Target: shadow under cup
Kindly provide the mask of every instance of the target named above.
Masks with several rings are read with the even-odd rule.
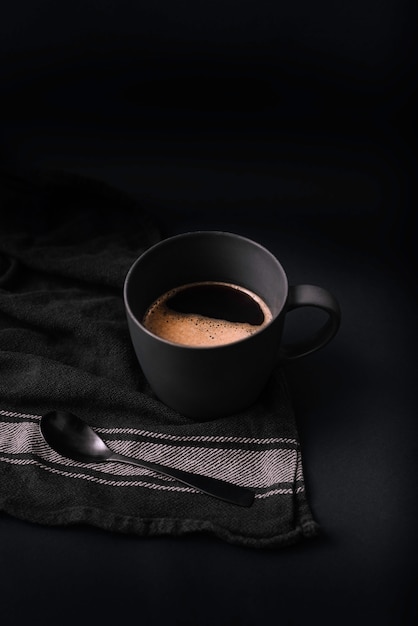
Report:
[[[124,299],[131,338],[140,365],[153,391],[160,400],[183,415],[199,420],[214,419],[240,411],[255,402],[267,382],[274,367],[280,359],[297,358],[315,350],[327,343],[339,328],[339,307],[332,295],[321,288],[307,285],[289,288],[286,275],[278,260],[264,247],[246,238],[229,233],[207,231],[187,233],[163,240],[149,249],[136,260],[127,274],[124,287]],[[228,344],[210,347],[191,347],[170,342],[160,338],[147,330],[141,322],[149,306],[165,292],[185,284],[203,281],[216,281],[236,284],[255,292],[265,301],[273,316],[272,321],[260,330],[244,339]],[[297,306],[316,306],[327,311],[329,315],[328,323],[308,342],[286,355],[280,344],[286,311]]]

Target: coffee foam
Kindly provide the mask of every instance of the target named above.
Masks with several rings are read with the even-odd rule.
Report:
[[[250,336],[264,328],[272,319],[271,311],[263,300],[255,293],[238,285],[222,282],[208,281],[189,284],[170,290],[158,298],[148,309],[143,320],[144,326],[152,333],[168,341],[186,346],[203,347],[219,346],[238,341]],[[236,322],[208,317],[199,314],[189,313],[182,313],[174,311],[167,306],[166,302],[178,292],[189,287],[202,284],[221,285],[236,289],[249,295],[260,307],[264,316],[264,322],[260,325],[254,325],[244,322]]]

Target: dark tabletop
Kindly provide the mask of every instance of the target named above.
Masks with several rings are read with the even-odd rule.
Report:
[[[106,3],[96,8],[77,1],[60,5],[17,3],[7,9],[1,28],[2,63],[0,89],[2,104],[0,159],[3,172],[21,182],[52,169],[81,174],[131,194],[159,225],[163,236],[195,229],[227,230],[248,236],[267,246],[283,263],[291,284],[314,283],[333,291],[341,304],[343,319],[339,334],[327,348],[285,369],[292,393],[303,454],[307,494],[321,535],[290,548],[273,550],[243,549],[208,537],[138,539],[85,527],[56,528],[33,525],[0,513],[0,618],[3,623],[121,623],[129,618],[146,625],[235,626],[329,624],[410,625],[417,619],[416,519],[417,511],[416,341],[415,208],[412,201],[416,167],[412,94],[416,77],[413,9],[407,1],[378,3],[368,0],[345,6],[331,3],[294,5],[241,3],[227,12],[223,3],[209,3],[201,14],[197,4],[155,3],[141,7],[129,2]],[[311,320],[296,311],[287,328],[288,334],[310,329]]]

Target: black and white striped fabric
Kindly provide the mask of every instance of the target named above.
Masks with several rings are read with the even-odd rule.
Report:
[[[95,429],[115,452],[135,458],[163,464],[172,467],[210,476],[255,490],[257,499],[266,499],[279,494],[286,495],[304,492],[298,442],[291,438],[261,438],[201,435],[172,435],[152,432],[136,428],[100,428]],[[1,429],[0,446],[1,462],[17,465],[35,465],[47,472],[116,487],[139,487],[151,490],[194,493],[194,489],[180,484],[168,477],[164,477],[139,467],[131,467],[115,462],[105,464],[85,464],[67,459],[50,449],[40,436],[39,429],[40,415],[29,414],[0,410]]]
[[[257,407],[230,418],[202,424],[186,423],[158,425],[158,429],[142,428],[140,416],[114,418],[96,415],[95,428],[114,451],[134,457],[149,460],[228,481],[255,490],[255,501],[251,508],[245,509],[213,499],[168,477],[163,477],[145,469],[117,463],[89,464],[72,461],[57,454],[44,442],[39,429],[40,414],[0,409],[0,450],[1,502],[3,510],[27,520],[49,524],[89,523],[108,529],[145,535],[171,534],[178,535],[199,532],[211,533],[228,541],[253,546],[285,545],[317,532],[306,499],[299,444],[294,428],[285,382],[281,373],[276,372]]]
[[[9,227],[0,238],[0,256],[4,270],[0,280],[0,510],[31,522],[59,525],[86,523],[109,530],[146,536],[208,533],[233,543],[257,547],[286,545],[318,532],[306,497],[298,436],[291,404],[283,373],[277,370],[256,405],[237,415],[199,424],[167,408],[154,397],[140,370],[129,341],[122,299],[123,277],[134,259],[155,237],[155,231],[147,222],[138,207],[126,211],[126,223],[120,220],[120,206],[116,207],[114,219],[98,222],[101,215],[75,211],[72,205],[68,220],[58,224],[43,220],[47,230],[29,224],[24,231]],[[39,426],[41,414],[56,409],[73,411],[92,425],[114,451],[224,480],[255,490],[255,503],[248,509],[214,499],[176,481],[141,468],[118,463],[88,464],[70,461],[51,450],[41,436]]]

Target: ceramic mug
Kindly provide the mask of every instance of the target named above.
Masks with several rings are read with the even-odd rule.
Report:
[[[241,411],[255,402],[266,384],[275,366],[303,357],[325,346],[334,336],[339,328],[341,316],[339,304],[333,295],[324,288],[303,284],[289,287],[285,271],[275,256],[260,244],[242,236],[230,233],[213,231],[197,231],[174,236],[161,241],[144,252],[133,264],[126,276],[124,287],[124,300],[131,339],[141,368],[156,396],[167,405],[182,414],[200,421],[213,419]],[[144,324],[144,316],[151,304],[163,294],[182,285],[210,281],[221,282],[240,286],[258,295],[268,305],[272,319],[253,334],[223,345],[209,346],[191,346],[164,339],[147,329]],[[327,320],[310,338],[288,345],[283,344],[282,337],[286,315],[293,309],[306,306],[319,308],[327,313]]]

